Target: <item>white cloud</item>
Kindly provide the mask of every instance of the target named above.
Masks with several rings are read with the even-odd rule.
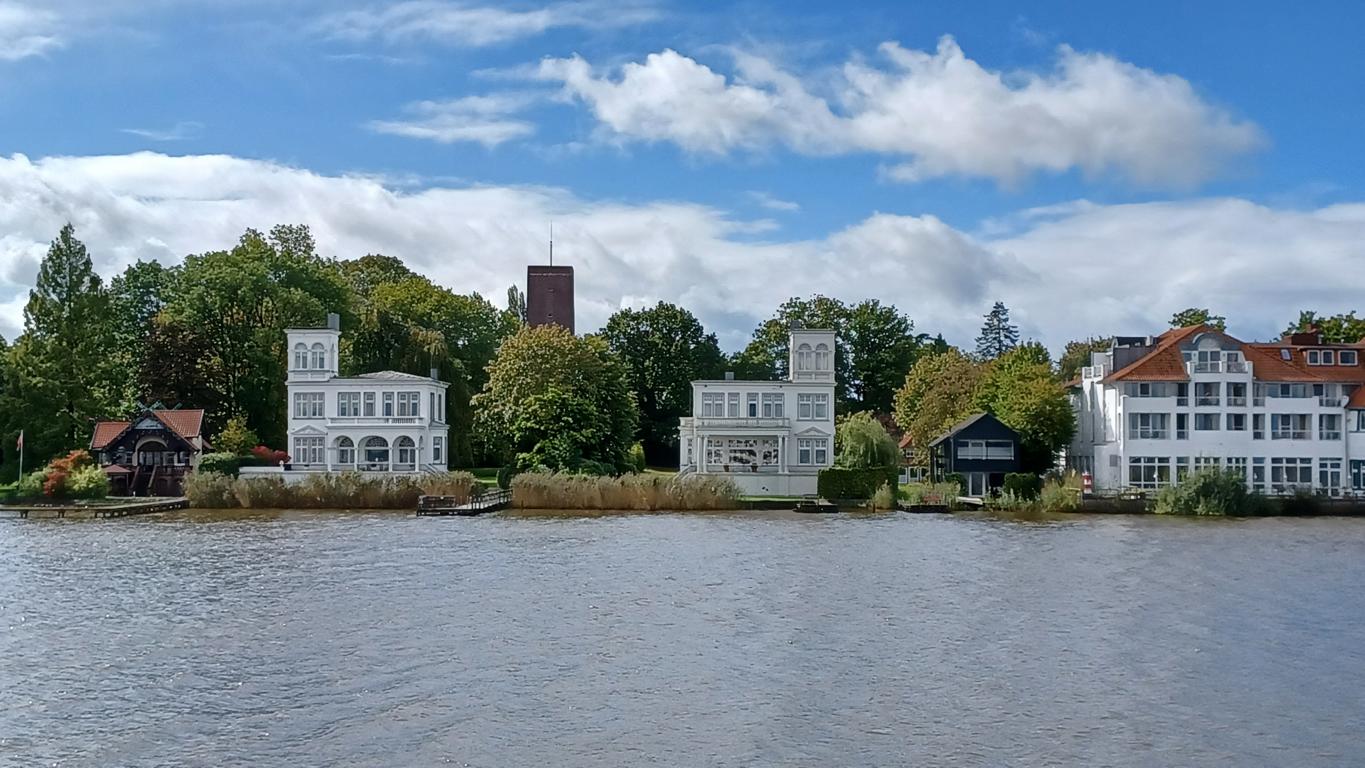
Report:
[[[0,160],[0,299],[0,333],[12,339],[20,323],[19,310],[48,241],[70,219],[106,276],[141,257],[176,263],[186,254],[231,246],[246,228],[296,221],[312,226],[323,253],[348,258],[379,251],[401,257],[416,270],[458,291],[475,290],[500,302],[507,285],[523,282],[526,264],[544,258],[547,223],[555,221],[556,258],[577,267],[579,326],[590,331],[623,303],[658,298],[688,306],[733,349],[784,299],[818,292],[850,300],[872,297],[896,304],[914,318],[919,328],[969,345],[992,301],[1003,299],[1026,334],[1056,347],[1071,338],[1102,334],[1159,332],[1172,312],[1189,305],[1208,306],[1229,317],[1232,331],[1249,338],[1268,337],[1307,308],[1333,312],[1356,308],[1365,288],[1365,203],[1306,210],[1275,209],[1235,198],[1109,206],[1082,203],[1023,212],[998,234],[972,236],[933,217],[876,214],[828,236],[807,240],[754,240],[755,223],[710,207],[679,202],[618,203],[586,200],[559,188],[452,185],[410,190],[362,176],[326,176],[273,163],[222,156],[137,155],[30,160],[20,155]]]
[[[121,132],[158,142],[169,142],[182,141],[197,138],[203,130],[203,124],[195,121],[180,121],[168,129],[134,128],[123,128]]]
[[[334,13],[323,18],[317,27],[321,34],[337,39],[356,42],[378,39],[390,43],[434,42],[459,47],[484,47],[539,35],[556,28],[609,29],[639,24],[658,17],[658,12],[649,4],[635,0],[609,3],[598,0],[556,3],[534,8],[515,9],[500,5],[482,5],[444,0],[409,0],[402,2]]]
[[[756,205],[771,210],[783,212],[795,212],[800,210],[801,206],[795,202],[781,199],[765,191],[749,191],[746,196]]]
[[[405,109],[412,117],[404,120],[376,120],[367,124],[367,128],[374,132],[435,141],[441,143],[474,142],[490,148],[511,140],[528,136],[534,133],[535,125],[523,120],[509,119],[509,115],[525,109],[536,98],[530,94],[503,93],[485,96],[472,96],[442,101],[423,101],[408,105]]]
[[[729,77],[675,51],[665,50],[624,65],[615,77],[597,72],[581,57],[543,60],[534,77],[562,84],[566,96],[584,102],[599,122],[604,139],[618,141],[672,142],[692,153],[717,154],[782,146],[802,154],[821,155],[873,152],[890,158],[887,177],[905,182],[952,175],[989,178],[1012,185],[1037,172],[1058,173],[1077,170],[1091,177],[1112,172],[1144,185],[1191,185],[1213,176],[1232,158],[1259,149],[1265,142],[1258,128],[1203,100],[1186,79],[1154,72],[1106,55],[1059,48],[1054,68],[1048,71],[1001,72],[988,70],[966,56],[951,37],[944,37],[935,51],[916,51],[891,42],[879,46],[880,66],[855,58],[826,80],[824,96],[812,91],[802,79],[760,56],[736,53],[734,73]]]
[[[43,54],[60,46],[64,43],[57,33],[59,17],[53,12],[29,5],[0,1],[0,61],[14,61]]]

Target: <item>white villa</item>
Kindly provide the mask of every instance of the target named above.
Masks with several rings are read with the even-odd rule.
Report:
[[[339,317],[329,314],[327,328],[286,330],[289,359],[287,379],[289,453],[292,458],[291,471],[296,473],[348,471],[395,473],[415,473],[447,470],[448,430],[445,399],[447,383],[438,380],[435,369],[430,377],[387,371],[344,377],[339,376]]]
[[[738,381],[729,376],[721,381],[693,381],[692,416],[680,419],[680,472],[727,476],[733,479],[747,495],[815,495],[819,471],[833,464],[834,424],[834,353],[836,341],[834,330],[793,329],[790,333],[788,381]]]
[[[1156,337],[1118,337],[1108,352],[1096,353],[1072,389],[1078,432],[1066,456],[1069,467],[1091,474],[1096,493],[1136,489],[1152,490],[1175,482],[1194,469],[1218,465],[1242,473],[1251,489],[1274,495],[1302,489],[1331,496],[1365,494],[1365,366],[1362,362],[1365,344],[1325,344],[1317,332],[1291,334],[1273,343],[1245,343],[1207,325],[1174,329]]]

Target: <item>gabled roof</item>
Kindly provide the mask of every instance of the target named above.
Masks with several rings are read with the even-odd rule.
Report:
[[[154,418],[180,437],[188,441],[201,436],[203,418],[205,413],[203,409],[148,409],[130,421],[98,421],[95,425],[90,446],[91,450],[100,450],[119,438],[138,420],[147,416]],[[204,440],[205,447],[208,442]]]
[[[1274,382],[1320,382],[1365,383],[1365,366],[1358,364],[1354,366],[1308,366],[1300,350],[1304,348],[1289,344],[1265,343],[1246,343],[1207,325],[1197,325],[1170,330],[1158,336],[1151,351],[1123,368],[1110,373],[1102,382],[1108,384],[1126,380],[1143,381],[1189,381],[1190,377],[1186,368],[1181,345],[1202,333],[1215,333],[1227,339],[1242,352],[1244,358],[1252,364],[1255,380]],[[1282,358],[1280,349],[1290,349],[1289,361]]]
[[[930,442],[930,447],[935,446],[951,438],[975,424],[985,419],[989,419],[996,422],[1013,434],[1013,430],[1001,422],[992,414],[988,412],[980,412],[967,417],[953,425],[945,432]]]

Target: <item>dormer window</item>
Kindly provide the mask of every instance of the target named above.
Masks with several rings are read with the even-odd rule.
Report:
[[[1354,366],[1358,365],[1358,353],[1354,350],[1341,350],[1338,356],[1338,364],[1344,366]]]
[[[302,370],[308,368],[308,350],[304,344],[300,343],[294,347],[294,361],[293,365],[295,369]]]

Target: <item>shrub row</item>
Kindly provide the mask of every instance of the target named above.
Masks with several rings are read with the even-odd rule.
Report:
[[[287,483],[280,476],[236,477],[216,472],[197,471],[186,479],[185,494],[192,506],[198,508],[329,509],[414,509],[421,495],[437,495],[468,499],[476,482],[472,474],[465,472],[436,473],[417,477],[408,476],[378,477],[352,472],[333,474],[309,474],[299,483]]]
[[[511,478],[512,502],[515,507],[523,509],[653,511],[702,511],[739,509],[740,490],[731,479],[696,475],[676,476],[648,475],[626,475],[618,477],[608,477],[542,472],[526,472]]]
[[[821,497],[831,500],[864,500],[872,498],[881,486],[888,485],[894,490],[898,487],[899,470],[896,466],[853,469],[835,467],[822,470],[818,475],[817,490]]]

